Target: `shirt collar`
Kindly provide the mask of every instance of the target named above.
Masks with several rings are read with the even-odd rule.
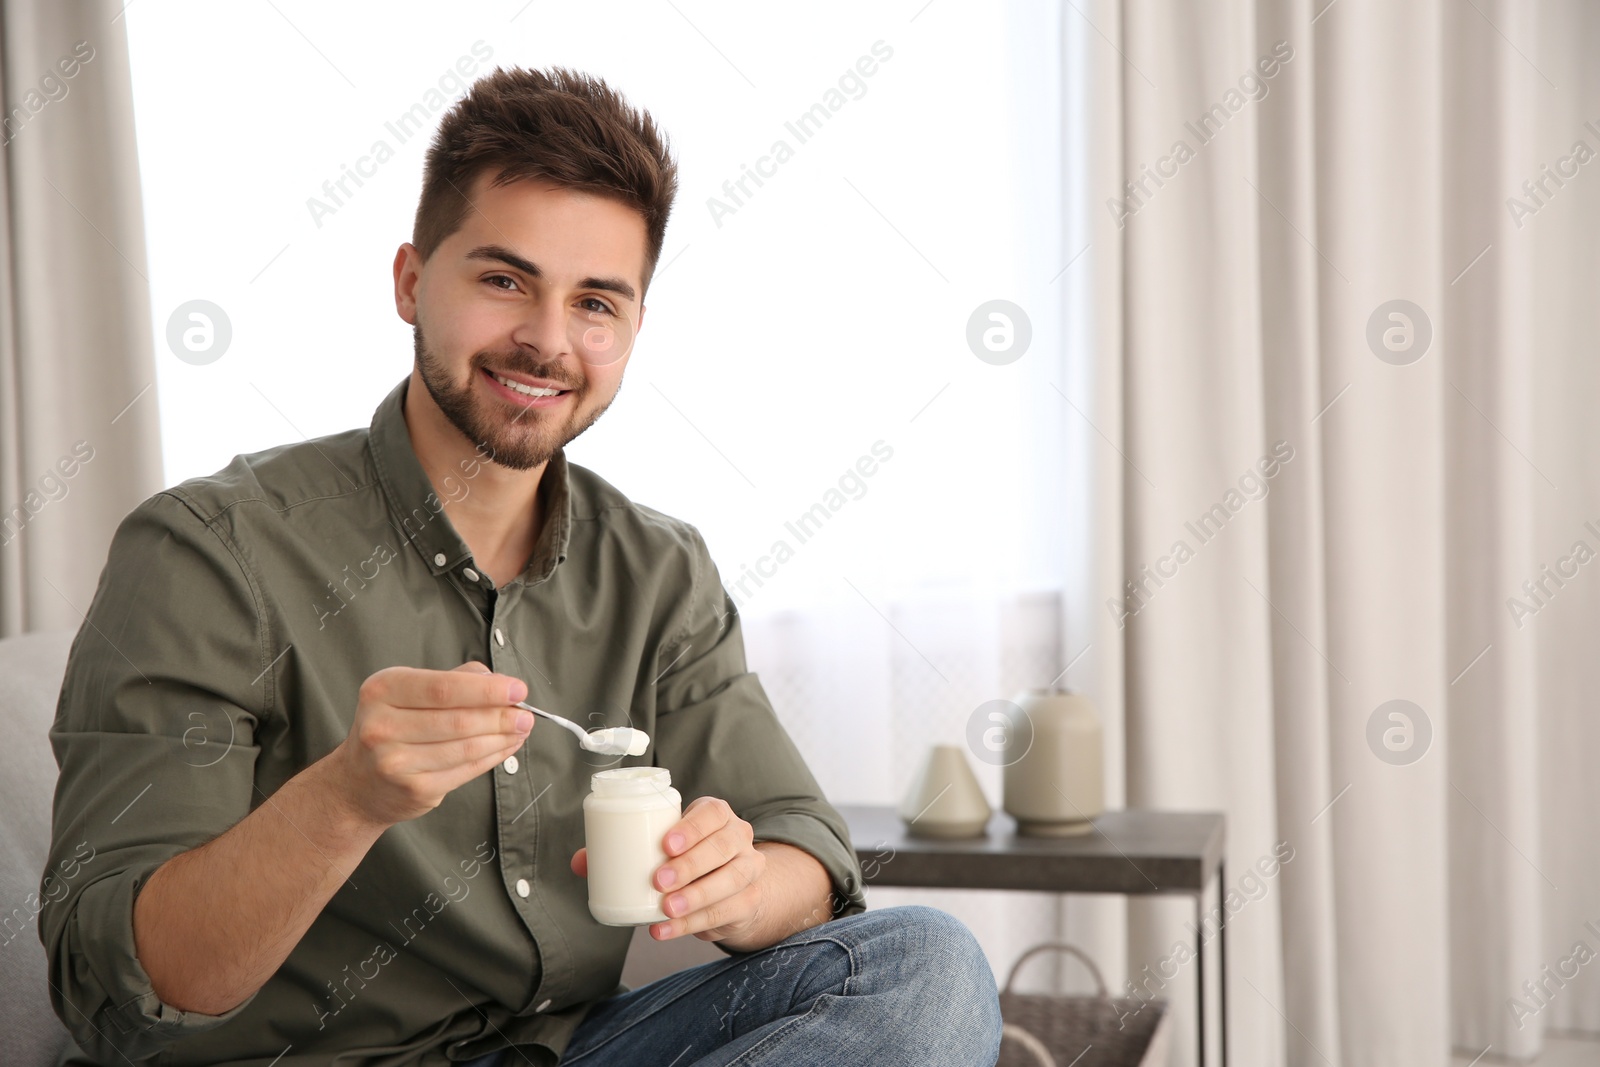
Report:
[[[414,547],[434,575],[457,569],[472,553],[443,510],[445,503],[460,500],[471,491],[472,467],[446,477],[442,501],[415,452],[404,417],[404,403],[410,378],[406,377],[376,407],[369,430],[369,447],[392,518],[392,524]],[[538,491],[544,510],[544,522],[524,577],[535,581],[549,576],[557,564],[566,559],[571,529],[571,496],[568,463],[564,447],[556,451],[546,466]]]

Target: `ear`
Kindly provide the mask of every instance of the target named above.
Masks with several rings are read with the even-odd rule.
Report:
[[[413,243],[407,242],[399,246],[393,264],[396,310],[400,318],[409,325],[417,325],[417,293],[420,283],[420,274],[422,267],[422,258]]]

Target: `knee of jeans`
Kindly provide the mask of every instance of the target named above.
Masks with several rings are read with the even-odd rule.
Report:
[[[996,979],[983,949],[969,928],[949,913],[924,905],[906,905],[877,911],[888,954],[900,961],[897,971],[902,988],[930,1012],[929,1024],[947,1023],[976,1052],[991,1050],[998,1056],[1001,1022]]]
[[[922,949],[938,959],[941,967],[951,973],[974,979],[975,984],[993,989],[995,985],[994,975],[984,951],[969,927],[950,913],[931,907],[918,905],[907,908],[911,935]]]
[[[908,980],[913,984],[925,984],[938,990],[941,996],[946,991],[968,991],[981,1001],[997,999],[996,983],[991,966],[977,939],[966,925],[948,912],[925,905],[903,905],[864,912],[855,917],[861,920],[871,919],[870,928],[862,931],[872,941],[879,942],[886,955],[902,962]]]

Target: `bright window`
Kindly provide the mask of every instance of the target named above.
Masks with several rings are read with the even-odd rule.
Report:
[[[569,452],[635,498],[701,527],[729,586],[750,616],[857,594],[935,583],[1009,588],[1051,585],[1061,530],[1052,513],[1062,417],[1054,295],[1060,258],[1058,60],[1054,16],[1043,3],[995,9],[951,3],[752,8],[747,5],[385,5],[386,18],[306,2],[218,5],[169,1],[128,8],[168,482],[212,472],[237,454],[366,424],[378,399],[411,368],[411,331],[394,315],[389,264],[409,233],[428,136],[395,123],[419,102],[436,117],[464,88],[455,64],[567,65],[603,76],[664,125],[681,165],[681,190],[645,323],[618,401]],[[966,345],[967,319],[978,305],[1002,297],[1025,308],[1033,331],[1028,355],[1004,367],[981,362]],[[179,361],[166,345],[166,321],[176,307],[198,297],[219,304],[232,322],[230,349],[213,364]],[[816,104],[838,108],[802,142],[796,120]],[[891,457],[866,478],[848,473],[875,448]],[[793,151],[783,163],[764,160],[780,140]],[[779,567],[772,551],[781,540],[794,551]],[[771,172],[758,188],[745,168]]]

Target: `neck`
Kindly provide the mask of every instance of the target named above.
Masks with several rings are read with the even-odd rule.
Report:
[[[414,368],[406,393],[403,411],[412,446],[443,507],[480,567],[501,585],[527,565],[542,525],[538,491],[547,462],[528,470],[514,470],[482,458],[478,450],[441,411]]]

